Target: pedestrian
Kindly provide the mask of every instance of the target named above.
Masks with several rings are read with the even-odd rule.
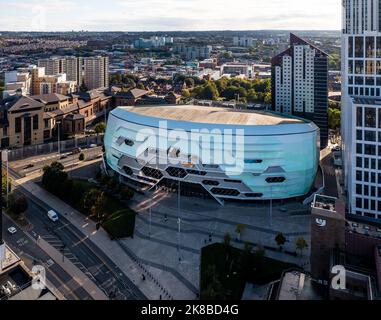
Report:
[[[168,217],[166,213],[164,216],[164,221],[167,222],[168,221]]]

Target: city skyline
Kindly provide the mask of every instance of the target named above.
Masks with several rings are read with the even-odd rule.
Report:
[[[178,30],[187,31],[222,30],[262,30],[266,29],[283,30],[340,30],[341,7],[340,2],[331,0],[313,1],[292,0],[287,2],[276,0],[271,0],[264,2],[254,2],[247,0],[225,3],[222,7],[220,1],[214,0],[205,1],[197,0],[186,1],[182,0],[146,0],[135,2],[116,0],[105,3],[97,0],[90,3],[82,0],[74,2],[70,0],[34,1],[16,0],[11,3],[0,0],[0,5],[5,9],[0,12],[0,30],[5,31],[69,31],[73,30],[102,31],[173,31]]]

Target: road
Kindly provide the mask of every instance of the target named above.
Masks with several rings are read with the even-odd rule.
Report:
[[[27,197],[29,206],[26,217],[31,224],[30,233],[35,240],[40,236],[59,251],[63,252],[64,258],[69,259],[75,265],[100,287],[110,299],[123,300],[130,300],[147,299],[144,295],[126,275],[95,245],[64,217],[65,213],[59,212],[60,220],[54,223],[47,218],[47,211],[51,209],[40,199],[38,199],[20,186],[17,191]]]
[[[12,235],[5,231],[11,226],[16,226],[8,217],[4,215],[3,217],[4,239],[7,244],[24,262],[29,269],[32,269],[35,264],[45,266],[47,280],[54,286],[69,300],[92,300],[92,297],[67,273],[57,264],[41,249],[37,245],[31,234],[20,229],[21,228],[16,227],[18,231]]]
[[[74,154],[70,152],[61,153],[60,157],[57,152],[54,153],[52,153],[39,156],[16,161],[10,162],[10,169],[15,172],[17,172],[19,176],[24,176],[40,170],[46,165],[50,165],[54,161],[58,161],[62,163],[66,167],[74,166],[77,161],[78,163],[79,154]],[[82,149],[82,153],[84,153],[86,159],[90,159],[102,156],[102,147],[96,147],[94,148]]]

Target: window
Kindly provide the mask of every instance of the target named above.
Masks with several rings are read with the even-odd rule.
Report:
[[[219,188],[212,188],[211,191],[213,194],[227,196],[237,196],[241,193],[239,191],[235,189]]]
[[[376,142],[376,132],[374,131],[366,131],[364,132],[365,134],[365,141],[367,141]]]
[[[357,143],[356,146],[356,153],[358,154],[362,154],[362,144],[361,143]]]
[[[151,177],[157,179],[161,179],[163,176],[163,174],[157,169],[152,168],[148,167],[145,167],[141,170],[146,176]]]
[[[358,140],[362,140],[363,138],[362,130],[356,130],[356,139]]]
[[[207,185],[218,186],[219,184],[219,182],[218,181],[210,180],[204,180],[201,182],[205,185]]]
[[[381,37],[377,37],[376,44],[377,44],[376,55],[377,58],[381,58]]]
[[[239,184],[243,182],[240,180],[226,179],[224,179],[225,182],[230,183],[239,183]]]
[[[134,145],[134,141],[133,141],[130,139],[125,139],[124,142],[126,145],[132,147]]]
[[[266,178],[266,182],[269,183],[281,183],[285,181],[287,179],[284,177],[268,177],[270,178]]]
[[[362,127],[363,125],[363,108],[361,107],[357,107],[356,119],[356,123],[358,127]]]
[[[19,118],[15,118],[15,133],[21,133],[21,117],[17,117]]]
[[[355,57],[360,58],[364,57],[364,37],[355,37]]]
[[[376,155],[376,146],[374,145],[365,144],[364,147],[364,153],[367,155]]]
[[[259,198],[263,196],[263,194],[261,193],[248,193],[244,194],[245,196],[246,197]]]
[[[199,175],[204,176],[208,173],[204,171],[202,171],[189,169],[187,170],[188,174]]]
[[[39,122],[38,115],[34,115],[33,118],[33,130],[38,130],[39,128]]]
[[[44,127],[47,128],[48,128],[49,124],[49,120],[48,119],[44,119]]]
[[[370,108],[366,107],[365,110],[365,127],[375,128],[376,126],[376,109],[374,108]]]
[[[355,74],[363,74],[364,72],[364,62],[361,60],[356,60],[355,63]]]
[[[375,48],[374,37],[366,37],[366,57],[371,58],[373,58],[375,54]]]
[[[259,159],[245,159],[244,162],[246,164],[258,164],[263,162],[263,160]]]
[[[372,60],[366,60],[365,69],[365,73],[368,74],[373,74],[374,72],[374,61]]]

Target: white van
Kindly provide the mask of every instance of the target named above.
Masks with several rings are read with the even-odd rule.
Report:
[[[54,222],[58,221],[59,217],[58,219],[58,214],[53,210],[49,210],[47,214],[49,219],[53,221]]]

